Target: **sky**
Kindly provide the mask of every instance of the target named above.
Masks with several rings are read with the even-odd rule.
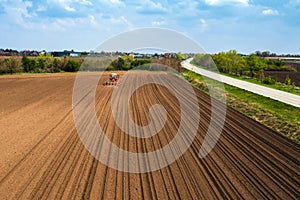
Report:
[[[241,53],[251,53],[257,50],[274,52],[280,54],[300,54],[300,0],[196,0],[159,0],[141,0],[135,1],[123,0],[36,0],[0,0],[0,48],[10,48],[20,50],[30,49],[51,51],[56,50],[74,49],[76,51],[92,50],[106,40],[125,31],[148,27],[155,27],[171,29],[183,34],[196,41],[209,53],[214,53],[234,49]]]

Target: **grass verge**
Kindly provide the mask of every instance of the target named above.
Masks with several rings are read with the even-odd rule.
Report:
[[[292,140],[300,144],[300,108],[297,108],[272,99],[255,94],[226,84],[224,85],[226,92],[226,102],[228,106],[240,112],[277,132],[286,136]],[[206,77],[204,82],[204,77],[193,72],[188,70],[184,70],[182,74],[192,85],[203,92],[208,93],[208,85],[211,87],[217,87],[220,83],[220,82],[207,78]]]

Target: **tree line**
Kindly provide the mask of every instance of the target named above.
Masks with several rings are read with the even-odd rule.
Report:
[[[295,71],[295,68],[291,67],[287,65],[283,62],[279,60],[271,60],[260,57],[254,54],[251,54],[247,56],[243,56],[239,54],[234,49],[229,51],[211,55],[205,54],[197,54],[193,60],[192,63],[196,65],[201,66],[207,69],[221,71],[219,72],[239,76],[248,76],[252,78],[257,77],[263,76],[263,71]]]
[[[63,72],[61,71],[68,72],[73,72],[78,71],[83,61],[84,60],[79,58],[77,59],[67,57],[59,58],[55,58],[49,55],[40,55],[36,57],[29,57],[25,56],[21,57],[16,56],[0,58],[0,74],[6,74],[11,73],[9,74],[18,73],[50,73]]]
[[[83,71],[91,71],[114,70],[128,70],[138,65],[146,63],[151,61],[143,60],[136,60],[131,57],[127,56],[121,56],[115,59],[111,58],[89,58],[57,57],[53,57],[47,54],[48,55],[40,55],[36,57],[30,57],[24,56],[22,57],[18,56],[4,57],[0,57],[0,74],[26,73],[47,73],[70,72],[77,72],[79,69]]]
[[[160,68],[152,63],[159,63],[157,64],[167,65],[179,71],[181,68],[180,63],[177,59],[173,58],[161,58],[157,59],[151,58],[152,59],[135,58],[131,56],[105,57],[80,57],[76,58],[72,57],[53,57],[47,54],[45,55],[40,55],[36,57],[18,56],[4,57],[0,57],[0,74],[27,73],[47,73],[70,72],[76,72],[80,69],[82,71],[101,71],[128,70],[142,66],[144,66],[151,63],[151,65],[146,66],[147,70],[155,70]]]

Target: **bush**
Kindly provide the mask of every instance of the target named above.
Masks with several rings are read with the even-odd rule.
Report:
[[[288,75],[285,79],[284,83],[287,85],[291,85],[291,80]]]
[[[268,76],[269,77],[265,77],[262,82],[265,84],[272,85],[276,84],[277,80],[275,78]]]
[[[111,71],[115,70],[114,66],[110,65],[106,68],[107,71]]]
[[[21,61],[22,63],[23,71],[25,72],[29,72],[34,71],[34,70],[36,67],[36,61],[35,59],[31,59],[25,56],[23,56]]]
[[[72,59],[69,59],[67,62],[66,66],[64,70],[64,71],[69,72],[77,72],[79,70],[81,63]]]
[[[8,66],[10,61],[8,60],[10,59],[5,58],[7,59],[1,59],[0,62],[0,74],[4,74],[9,73],[9,69]]]
[[[130,66],[129,65],[125,63],[122,67],[122,70],[129,70],[130,68]]]
[[[36,66],[41,69],[43,70],[47,67],[47,63],[45,58],[43,57],[38,57],[36,60]]]
[[[32,71],[35,73],[44,73],[44,69],[43,71],[42,69],[37,67],[38,68],[36,68]]]
[[[61,68],[60,70],[60,64],[61,66],[59,59],[55,58],[54,59],[52,65],[52,72],[56,73],[54,72],[60,72]]]
[[[208,69],[216,71],[217,69],[215,64],[212,58],[209,54],[197,54],[192,62],[194,64],[205,68]]]

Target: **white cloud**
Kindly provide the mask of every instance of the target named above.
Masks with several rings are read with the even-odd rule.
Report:
[[[154,26],[161,26],[166,24],[166,22],[164,21],[155,21],[151,22],[151,25]]]
[[[89,6],[93,5],[91,1],[87,0],[47,0],[47,3],[50,4],[57,5],[67,10],[68,11],[76,11],[75,7],[82,6]]]
[[[28,1],[14,1],[14,4],[13,4],[9,2],[2,4],[3,7],[6,13],[9,17],[15,21],[15,23],[26,28],[31,28],[33,25],[28,19],[36,16],[36,13],[30,13],[27,9],[32,7],[32,2]]]
[[[90,1],[86,0],[82,0],[78,2],[81,4],[84,5],[93,5]]]
[[[93,25],[97,25],[97,23],[94,16],[93,15],[89,15],[89,19],[91,24]]]
[[[201,32],[205,32],[207,29],[208,25],[206,21],[207,20],[201,19],[200,20],[200,24]]]
[[[32,2],[30,1],[24,1],[25,6],[30,7],[32,7]]]
[[[41,28],[45,30],[50,30],[61,31],[66,30],[66,26],[70,26],[70,21],[69,19],[67,23],[66,21],[68,20],[64,19],[56,19],[56,20],[52,22],[47,24],[48,25],[42,24]]]
[[[144,1],[140,1],[140,5],[137,8],[140,12],[145,13],[151,13],[162,12],[166,12],[167,10],[166,8],[162,6],[162,4],[158,2],[154,2],[150,0],[142,0]]]
[[[65,18],[61,19],[56,19],[53,21],[45,20],[44,23],[36,24],[36,27],[40,27],[45,30],[58,31],[66,31],[71,28],[73,28],[79,25],[83,25],[87,23],[86,22],[87,18]]]
[[[69,11],[70,12],[75,12],[76,10],[76,9],[70,6],[65,6],[65,10]]]
[[[130,23],[124,16],[120,16],[122,17],[116,18],[112,17],[110,20],[111,23],[116,24],[125,24],[129,25]]]
[[[122,1],[118,0],[108,0],[113,4],[120,5],[124,5],[124,3]]]
[[[113,9],[117,7],[125,7],[125,3],[121,0],[97,0],[99,1],[97,5],[102,5],[103,7],[103,5],[111,7],[111,9]]]
[[[199,2],[195,0],[184,0],[179,2],[173,6],[173,11],[175,16],[176,15],[180,17],[180,18],[182,17],[189,16],[193,16],[199,18],[198,16],[200,15],[201,9],[199,9]]]
[[[36,11],[38,12],[42,12],[47,10],[45,6],[41,5],[38,5],[38,7]]]
[[[248,6],[249,4],[249,0],[204,0],[206,4],[213,6],[229,5],[233,5],[236,4]]]
[[[276,10],[268,9],[266,9],[262,11],[262,14],[265,15],[277,15],[280,13]]]

